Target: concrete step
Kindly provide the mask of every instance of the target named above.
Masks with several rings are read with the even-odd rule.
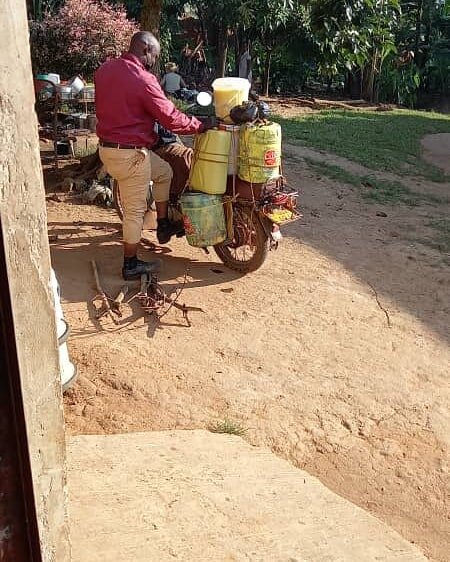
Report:
[[[419,550],[382,522],[329,490],[316,479],[266,450],[253,447],[239,437],[213,434],[205,431],[166,432],[72,437],[68,443],[69,512],[74,562],[201,562],[243,561],[262,562],[372,562],[417,562],[427,560]]]

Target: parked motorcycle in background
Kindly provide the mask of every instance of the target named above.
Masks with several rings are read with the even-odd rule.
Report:
[[[207,92],[200,92],[196,97],[196,102],[187,111],[201,118],[215,111],[218,121],[217,127],[195,136],[193,152],[184,150],[189,155],[185,170],[177,170],[171,188],[169,217],[173,221],[183,221],[184,229],[178,236],[185,235],[189,244],[207,250],[212,246],[220,259],[229,268],[242,273],[248,273],[256,270],[264,263],[269,250],[277,247],[282,238],[280,227],[299,218],[297,207],[297,192],[289,187],[281,171],[281,127],[276,123],[268,121],[269,107],[254,96],[248,102],[249,84],[246,80],[231,78],[217,80],[213,83],[214,98]],[[160,133],[160,142],[174,145],[166,149],[159,155],[171,163],[170,158],[180,147],[175,136],[163,129]],[[117,212],[122,216],[119,188],[114,183],[114,199]],[[149,188],[148,207],[152,209],[153,199]]]

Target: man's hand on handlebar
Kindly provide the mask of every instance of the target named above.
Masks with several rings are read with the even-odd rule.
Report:
[[[206,117],[202,117],[204,118],[199,117],[199,119],[202,123],[202,126],[200,132],[202,133],[208,130],[212,129],[217,126],[217,118],[214,116],[210,116]]]

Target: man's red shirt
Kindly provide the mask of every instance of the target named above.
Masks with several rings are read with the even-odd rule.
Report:
[[[175,133],[184,134],[192,134],[200,132],[202,125],[200,121],[194,117],[189,117],[177,109],[171,101],[167,99],[154,75],[147,71],[141,61],[131,53],[126,53],[119,58],[110,60],[103,64],[95,73],[95,87],[97,126],[97,135],[101,140],[117,143],[146,147],[151,147],[155,145],[158,137],[155,131],[155,121],[159,122],[165,128]]]

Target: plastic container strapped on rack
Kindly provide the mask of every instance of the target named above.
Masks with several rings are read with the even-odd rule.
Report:
[[[207,247],[222,243],[227,237],[227,230],[222,197],[217,195],[210,195],[201,193],[187,192],[180,198],[180,202],[183,215],[183,221],[187,240],[190,245],[196,247]]]
[[[231,133],[227,131],[209,130],[204,133],[200,134],[195,137],[194,144],[193,159],[188,184],[191,190],[213,195],[220,195],[225,194],[227,178],[228,164],[231,142]]]
[[[248,80],[241,78],[230,77],[228,78],[217,78],[212,84],[214,96],[214,103],[216,116],[227,123],[231,124],[233,123],[230,117],[230,113],[233,108],[248,100],[250,85]]]
[[[228,162],[228,170],[227,172],[228,176],[233,175],[233,176],[238,174],[239,151],[240,141],[240,125],[234,125],[220,124],[218,128],[221,130],[228,131],[231,135],[231,143]]]
[[[239,163],[238,176],[244,180],[253,183],[265,183],[280,176],[281,156],[281,126],[277,123],[272,122],[267,124],[248,124],[241,127],[240,140]]]

